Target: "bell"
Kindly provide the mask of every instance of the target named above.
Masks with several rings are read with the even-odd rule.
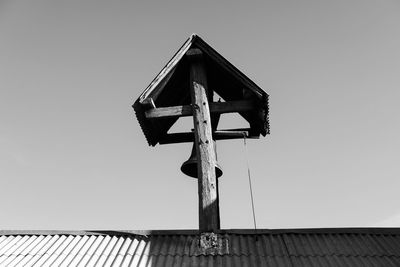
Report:
[[[198,162],[196,153],[195,144],[193,144],[192,151],[190,156],[188,160],[183,163],[181,167],[181,171],[185,174],[189,176],[194,178],[198,178],[198,174],[197,165]],[[218,163],[217,161],[215,168],[216,175],[216,179],[223,175],[222,169]],[[215,155],[216,157],[216,143],[217,142],[213,141],[214,145]]]

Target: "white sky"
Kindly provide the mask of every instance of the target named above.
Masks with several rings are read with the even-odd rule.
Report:
[[[400,1],[353,0],[323,1],[317,0],[295,1],[148,1],[40,0],[34,1],[0,0],[0,229],[197,229],[197,183],[179,172],[180,165],[190,155],[191,145],[185,144],[148,147],[130,106],[190,34],[195,32],[270,94],[271,135],[258,140],[251,140],[248,146],[253,182],[258,226],[262,228],[400,226],[400,125],[399,121],[400,109]],[[242,141],[236,140],[218,142],[218,158],[225,175],[220,179],[221,219],[222,228],[253,228]],[[243,122],[230,118],[221,118],[221,124],[235,127]]]

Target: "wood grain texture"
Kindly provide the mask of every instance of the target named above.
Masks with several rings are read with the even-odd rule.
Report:
[[[217,182],[215,170],[216,162],[216,158],[212,136],[211,121],[207,88],[207,77],[202,52],[198,49],[191,49],[186,53],[191,63],[190,68],[190,89],[192,104],[193,119],[194,127],[195,143],[198,162],[198,179],[199,211],[199,230],[202,232],[211,232],[219,230],[220,226]]]
[[[218,114],[239,112],[255,110],[257,107],[253,101],[243,100],[238,101],[220,102],[215,102],[209,103],[210,112]],[[169,107],[153,108],[146,111],[145,115],[147,119],[166,118],[192,116],[192,107],[189,105],[183,105],[181,106],[173,106]]]
[[[222,140],[239,139],[243,139],[245,135],[246,139],[259,139],[260,135],[251,135],[250,133],[251,129],[247,128],[249,129],[238,129],[218,130],[213,132],[213,140]],[[194,133],[192,132],[180,132],[178,133],[171,133],[164,136],[159,142],[160,145],[167,144],[179,143],[194,142],[195,140]]]
[[[238,113],[248,122],[253,134],[258,134],[265,135],[269,133],[268,96],[264,91],[198,36],[194,34],[185,42],[173,57],[161,71],[135,102],[133,106],[138,120],[149,145],[154,146],[163,140],[170,129],[176,122],[180,116],[191,116],[186,107],[182,108],[182,113],[175,113],[169,114],[169,110],[153,110],[152,103],[145,103],[151,97],[156,107],[172,107],[182,105],[190,105],[190,84],[189,76],[190,62],[187,55],[192,54],[195,58],[197,52],[188,52],[192,47],[202,52],[207,72],[207,86],[211,89],[208,93],[214,92],[227,102],[232,101],[246,100],[254,102],[254,107],[249,110],[245,109],[241,111],[233,111]],[[223,110],[214,110],[214,104],[210,103],[212,125],[216,131],[215,116],[230,111],[224,107]]]

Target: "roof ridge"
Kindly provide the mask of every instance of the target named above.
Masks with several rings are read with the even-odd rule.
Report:
[[[378,235],[400,235],[400,228],[394,227],[387,228],[377,227],[364,227],[360,228],[299,228],[277,229],[257,229],[257,232],[253,229],[223,229],[216,232],[220,234],[245,235],[264,235],[268,234],[272,235],[279,234],[355,234]],[[140,236],[161,235],[198,235],[200,231],[193,229],[168,229],[166,230],[0,230],[0,235],[107,235],[124,236],[135,235]]]

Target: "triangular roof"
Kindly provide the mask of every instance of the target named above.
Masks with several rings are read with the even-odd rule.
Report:
[[[189,79],[189,63],[185,55],[188,50],[192,48],[197,48],[202,51],[205,59],[207,74],[208,86],[226,101],[244,100],[245,99],[255,101],[259,107],[257,110],[239,113],[249,122],[254,135],[265,135],[269,133],[268,110],[268,94],[266,93],[245,75],[229,62],[198,36],[193,33],[189,38],[143,92],[135,102],[133,106],[142,129],[150,145],[155,145],[161,140],[178,118],[173,118],[165,119],[155,122],[145,118],[146,103],[150,102],[154,103],[156,107],[169,107],[190,104]],[[261,110],[263,114],[259,114]]]

